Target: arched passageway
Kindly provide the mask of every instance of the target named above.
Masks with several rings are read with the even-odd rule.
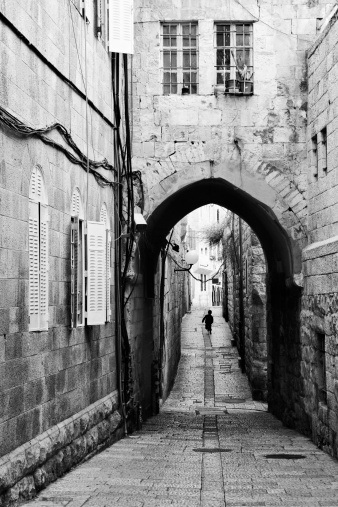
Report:
[[[224,207],[235,213],[249,224],[258,237],[264,251],[268,268],[267,285],[267,329],[268,351],[268,398],[270,410],[286,423],[304,430],[308,428],[306,416],[302,406],[302,396],[303,388],[300,373],[300,331],[299,327],[301,288],[294,282],[301,269],[301,254],[302,238],[295,240],[291,230],[283,225],[283,212],[289,213],[293,210],[285,203],[278,218],[272,207],[278,200],[278,193],[259,179],[260,188],[257,193],[257,181],[252,180],[252,193],[248,184],[245,190],[220,177],[211,177],[178,186],[176,174],[172,178],[172,185],[166,179],[166,192],[162,186],[157,200],[155,193],[152,202],[152,211],[148,217],[146,231],[140,241],[142,257],[141,269],[143,273],[142,282],[146,298],[154,298],[160,250],[166,243],[166,237],[173,226],[194,209],[210,203],[214,203]],[[149,378],[149,373],[143,373],[148,379],[143,381],[144,386],[148,381],[149,388],[154,379]],[[150,333],[144,342],[145,350],[149,346]],[[154,399],[154,384],[148,394]],[[257,196],[264,197],[257,200]]]

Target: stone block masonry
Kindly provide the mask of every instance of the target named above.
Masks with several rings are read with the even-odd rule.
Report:
[[[124,430],[122,423],[122,417],[117,409],[119,404],[117,391],[116,391],[83,410],[23,445],[18,447],[15,452],[0,459],[0,505],[13,505],[32,498],[39,491],[46,487],[73,467],[124,436]]]
[[[308,179],[309,183],[309,244],[303,251],[304,294],[302,302],[301,327],[302,371],[305,378],[304,387],[304,399],[305,409],[311,420],[313,440],[333,456],[338,457],[337,429],[338,425],[338,393],[337,386],[338,372],[337,368],[338,306],[337,290],[338,284],[338,240],[337,213],[338,199],[337,174],[338,166],[336,152],[338,119],[337,73],[338,57],[337,48],[338,26],[337,12],[335,12],[325,28],[309,51],[308,65],[309,71],[309,109],[308,158],[310,163]]]
[[[32,5],[22,0],[2,3],[0,17],[0,99],[3,116],[7,112],[14,117],[12,128],[0,126],[0,423],[0,505],[14,504],[27,498],[89,455],[123,435],[117,393],[115,338],[115,324],[113,320],[101,325],[71,327],[71,272],[75,259],[71,254],[71,225],[74,214],[72,196],[77,190],[83,213],[80,219],[99,222],[102,207],[106,206],[110,230],[114,229],[114,209],[113,172],[100,168],[108,184],[104,187],[99,185],[92,174],[87,175],[81,164],[87,152],[86,125],[86,89],[88,93],[89,158],[97,163],[106,159],[112,164],[114,160],[114,117],[112,103],[112,65],[110,55],[97,35],[93,21],[88,25],[79,11],[67,0],[46,3],[38,0]],[[39,209],[46,210],[47,247],[45,252],[48,287],[46,291],[46,323],[32,331],[30,289],[33,269],[30,216],[30,185],[32,174],[37,167],[40,171],[46,196]],[[28,128],[39,130],[56,123],[70,134],[78,149],[55,129],[44,134],[52,141],[48,146],[35,135],[18,135],[14,128],[20,122]],[[85,61],[84,46],[86,40],[91,66]],[[113,276],[108,289],[112,295],[115,281]],[[88,68],[87,83],[83,81],[86,62]],[[111,259],[115,258],[115,244],[112,240]],[[44,230],[42,226],[39,232],[41,241]]]

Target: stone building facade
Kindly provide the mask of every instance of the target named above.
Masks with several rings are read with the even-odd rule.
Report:
[[[267,322],[266,299],[266,264],[263,250],[256,235],[250,227],[235,215],[231,213],[223,241],[223,253],[225,265],[223,278],[224,282],[223,312],[232,332],[234,344],[238,347],[242,369],[247,374],[254,399],[267,400]]]
[[[187,233],[185,241],[189,249],[197,252],[198,256],[198,260],[192,267],[191,272],[193,276],[190,280],[192,304],[196,307],[207,308],[221,305],[221,295],[222,265],[221,236],[217,238],[224,221],[226,211],[222,207],[211,204],[195,210],[187,216]],[[215,236],[217,241],[213,243]]]
[[[14,2],[2,2],[0,9],[0,55],[1,60],[0,117],[0,266],[1,289],[0,297],[0,501],[2,505],[31,497],[40,489],[77,463],[124,433],[119,406],[115,340],[114,289],[114,243],[105,241],[114,231],[114,182],[115,124],[112,88],[112,61],[103,41],[98,36],[93,5],[87,11],[85,20],[79,2]],[[85,267],[93,274],[101,262],[102,276],[87,278],[87,290],[96,293],[85,308],[84,268],[85,252],[84,235],[92,230],[89,265],[96,256],[95,268]],[[101,304],[97,303],[96,282],[101,292]],[[91,325],[85,325],[85,310],[88,324],[91,313]],[[84,59],[91,54],[91,65]]]
[[[267,388],[270,410],[285,422],[308,434],[313,431],[319,443],[327,439],[330,452],[337,454],[334,438],[335,412],[334,347],[337,332],[323,327],[332,324],[335,311],[333,290],[334,266],[335,209],[334,184],[335,115],[334,96],[336,44],[334,22],[325,28],[325,21],[335,6],[335,2],[300,0],[225,1],[221,3],[178,1],[170,3],[164,1],[136,0],[135,29],[136,50],[133,63],[134,109],[133,113],[134,129],[133,162],[143,175],[145,186],[145,214],[148,218],[148,240],[153,247],[147,250],[149,282],[152,286],[159,239],[167,234],[173,222],[198,207],[212,202],[227,208],[241,217],[254,231],[264,251],[267,271],[266,286]],[[315,403],[315,370],[311,370],[314,349],[309,350],[308,342],[315,339],[313,333],[324,335],[317,346],[322,379],[324,368],[327,375],[328,404]],[[309,181],[308,151],[319,154],[316,181]],[[331,162],[323,173],[323,145]],[[318,35],[320,40],[307,58],[307,52]],[[317,331],[311,331],[310,319],[316,320]],[[318,390],[323,390],[323,380],[317,380]],[[311,246],[330,238],[329,244]],[[311,133],[307,138],[308,114]],[[319,260],[317,247],[322,248]]]
[[[338,273],[338,198],[337,190],[338,152],[338,89],[337,85],[338,69],[338,15],[336,9],[325,27],[309,51],[308,57],[309,79],[309,110],[308,143],[309,176],[308,180],[309,216],[309,246],[303,250],[304,280],[304,293],[302,301],[301,321],[302,325],[301,332],[302,353],[301,374],[304,379],[304,402],[311,421],[312,434],[316,443],[338,457],[338,329],[337,325],[338,299],[337,291]]]
[[[174,271],[181,258],[167,246],[181,240],[180,220],[194,209],[212,203],[228,208],[248,224],[244,236],[245,248],[256,261],[260,300],[266,304],[267,384],[269,409],[285,422],[313,435],[315,441],[337,457],[337,243],[337,45],[336,12],[321,26],[336,3],[328,0],[257,0],[219,2],[180,0],[174,2],[135,0],[135,55],[127,73],[127,58],[108,54],[101,2],[86,1],[84,13],[79,0],[52,2],[3,1],[0,8],[0,125],[0,281],[0,495],[3,504],[29,497],[84,458],[123,435],[128,426],[157,411],[172,385],[180,354],[180,320],[189,307],[188,275]],[[248,332],[246,368],[254,386],[256,360],[265,361],[264,310],[260,314],[257,350],[250,313],[244,321]],[[85,231],[95,247],[87,251],[90,266],[102,266],[97,278],[101,291],[85,306],[84,287],[95,292],[97,286],[84,278]],[[134,208],[148,219],[146,233],[135,230],[132,219]],[[131,178],[120,192],[119,170]],[[263,289],[262,249],[266,258],[266,293]],[[89,304],[99,300],[105,303],[98,308]],[[127,129],[129,111],[132,115],[131,129]],[[236,331],[236,310],[231,313]],[[261,382],[262,398],[267,391]],[[125,264],[127,253],[133,262]]]

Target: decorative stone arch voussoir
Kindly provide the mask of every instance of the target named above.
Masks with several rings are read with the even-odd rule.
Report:
[[[289,179],[269,163],[261,162],[251,154],[242,152],[238,157],[231,156],[217,165],[210,161],[202,162],[173,168],[173,173],[167,176],[148,189],[148,198],[145,211],[148,217],[148,225],[145,240],[147,253],[154,270],[158,254],[171,228],[184,216],[196,208],[212,202],[225,207],[236,213],[251,226],[258,236],[264,249],[269,267],[277,272],[283,273],[288,284],[301,285],[301,252],[306,239],[306,201],[302,194]]]

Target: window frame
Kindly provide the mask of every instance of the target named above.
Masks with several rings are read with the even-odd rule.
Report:
[[[72,194],[71,213],[71,328],[82,327],[85,325],[85,253],[85,228],[84,213],[80,190],[76,186]],[[81,306],[79,307],[79,288],[82,289],[81,296]],[[79,308],[82,318],[78,320]]]
[[[199,26],[197,21],[162,21],[160,27],[160,38],[161,42],[160,49],[160,63],[162,95],[166,96],[175,95],[199,95],[199,34],[198,30]],[[176,53],[176,66],[165,67],[165,52]],[[195,38],[196,42],[196,46],[183,46],[183,41],[184,37]],[[164,29],[167,25],[169,27],[176,26],[177,28],[176,34],[164,33]],[[175,38],[177,39],[175,47],[172,44],[164,47],[164,38],[170,39]],[[164,82],[166,72],[170,75],[176,74],[176,83],[171,80],[167,83]],[[190,65],[184,68],[184,50],[190,55]],[[191,55],[196,52],[196,67],[191,67]],[[188,35],[183,33],[183,27],[189,25],[190,27]],[[189,81],[185,83],[184,73],[189,73],[190,77]],[[171,87],[168,94],[164,90],[165,85]],[[194,72],[196,75],[196,81],[192,81],[191,76]],[[191,31],[192,26],[196,27],[196,32],[194,35]],[[196,91],[193,91],[193,86],[196,86]],[[176,86],[176,91],[171,90]]]
[[[254,44],[253,29],[254,23],[251,21],[218,21],[214,23],[214,39],[215,61],[215,91],[218,89],[227,94],[252,95],[254,91]],[[249,64],[245,64],[248,70],[242,69],[243,75],[240,75],[239,62],[237,58],[238,51],[249,51]],[[218,52],[222,49],[224,52],[227,48],[229,52],[229,65],[220,65],[218,62]],[[224,44],[218,46],[218,35],[229,33],[229,45],[225,45],[225,35],[223,39]],[[237,36],[243,35],[243,45],[237,45]],[[216,30],[221,26],[229,26],[229,32]],[[250,39],[249,44],[245,44],[245,35],[248,35]],[[243,32],[237,32],[237,27],[243,25]],[[223,76],[223,82],[218,78],[219,74]],[[250,27],[246,33],[245,26]],[[237,57],[235,60],[233,54]],[[217,69],[223,67],[223,69]]]

